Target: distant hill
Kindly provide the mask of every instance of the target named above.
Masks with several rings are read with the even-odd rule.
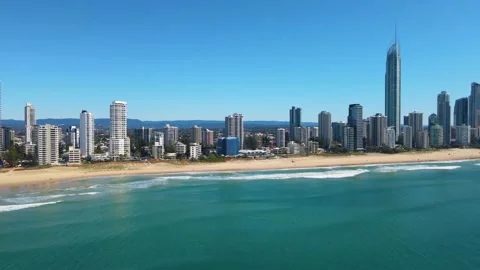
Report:
[[[139,128],[143,127],[152,128],[163,128],[166,123],[181,128],[189,128],[195,125],[197,125],[203,128],[216,129],[224,127],[224,121],[214,120],[183,120],[161,121],[144,121],[136,119],[127,119],[128,128]],[[41,125],[46,124],[50,124],[60,126],[79,126],[81,120],[73,118],[55,119],[50,118],[48,119],[37,119],[37,124]],[[288,127],[290,122],[284,121],[245,121],[244,124],[246,128],[259,127]],[[24,129],[24,121],[20,120],[2,120],[1,125],[5,127],[10,127],[16,130],[20,130]],[[109,128],[109,118],[100,118],[95,120],[95,128]],[[311,122],[307,122],[303,125],[310,126],[315,126],[318,124]]]

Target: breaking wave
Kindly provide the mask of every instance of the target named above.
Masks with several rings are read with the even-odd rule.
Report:
[[[374,170],[376,172],[388,172],[407,171],[430,170],[454,170],[462,167],[460,166],[447,166],[427,165],[413,165],[409,166],[388,166],[380,167]]]
[[[35,203],[25,204],[7,205],[0,205],[0,212],[6,212],[20,210],[30,208],[37,207],[45,205],[55,204],[60,202],[62,201],[52,201],[54,202]]]
[[[64,197],[82,196],[89,195],[96,195],[100,193],[98,192],[84,192],[86,193],[70,194],[58,194],[42,196],[28,196],[24,197],[8,198],[3,198],[2,200],[9,203],[19,204],[31,204],[38,203],[46,201],[53,199],[56,199]]]

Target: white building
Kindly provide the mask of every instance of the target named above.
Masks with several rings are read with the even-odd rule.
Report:
[[[164,141],[165,139],[164,145],[167,146],[173,145],[177,142],[179,138],[178,127],[172,126],[168,124],[166,124],[164,128]]]
[[[459,145],[466,145],[470,144],[470,138],[471,133],[470,130],[470,126],[463,125],[461,126],[457,126],[455,127],[456,135],[456,144]]]
[[[331,147],[332,137],[332,130],[331,115],[329,112],[323,111],[318,115],[318,119],[319,135],[320,141],[325,142],[327,148]]]
[[[404,130],[403,143],[404,148],[409,149],[411,149],[413,146],[413,130],[411,126],[404,126]]]
[[[164,146],[165,139],[164,138],[164,133],[159,131],[155,131],[153,137],[153,145],[157,145]]]
[[[175,150],[177,154],[185,154],[187,150],[187,146],[184,144],[180,142],[176,142],[174,146],[175,146]]]
[[[200,144],[196,143],[190,143],[190,154],[189,158],[192,159],[197,159],[201,156],[202,152],[202,149]]]
[[[33,143],[33,128],[36,124],[35,110],[32,104],[28,103],[26,103],[24,116],[25,126],[25,145],[32,143]]]
[[[155,142],[153,146],[152,147],[152,154],[154,159],[163,159],[164,157],[164,152],[165,150],[163,145],[163,141],[162,139],[162,144],[158,143],[160,142]]]
[[[310,136],[314,138],[318,138],[319,136],[319,127],[312,127]]]
[[[203,132],[203,137],[202,142],[204,146],[213,146],[214,144],[214,131],[207,129],[206,128]]]
[[[395,127],[388,127],[385,132],[385,136],[386,140],[385,145],[389,147],[390,148],[395,148],[396,136],[395,131]]]
[[[195,124],[192,128],[192,142],[201,145],[202,143],[202,129],[196,125]]]
[[[225,127],[224,134],[222,134],[226,137],[235,137],[239,138],[240,144],[240,149],[244,149],[244,129],[243,118],[242,114],[235,113],[232,115],[226,116],[225,119]]]
[[[122,156],[128,158],[130,157],[130,139],[127,133],[127,103],[122,101],[113,101],[110,107],[110,142],[109,149],[111,158],[116,159]]]
[[[39,165],[53,165],[58,164],[59,154],[59,145],[60,141],[59,134],[59,129],[57,126],[49,125],[45,125],[35,126],[33,134],[35,134],[35,140],[38,144],[37,143],[38,149],[38,161]]]
[[[66,129],[65,140],[65,142],[67,146],[72,146],[75,148],[79,148],[79,140],[80,136],[79,129],[75,126],[71,126]]]
[[[81,153],[80,149],[77,149],[72,146],[70,146],[67,153],[68,157],[68,163],[71,164],[81,164]]]
[[[280,147],[285,147],[286,134],[285,134],[286,132],[284,128],[278,128],[276,134],[276,146],[282,148]]]
[[[300,154],[300,144],[296,143],[292,141],[290,141],[287,146],[289,150],[289,154]]]
[[[91,156],[94,152],[94,118],[92,113],[83,110],[80,115],[80,138],[79,140],[81,156],[86,157]]]
[[[319,148],[319,143],[315,141],[308,141],[307,144],[307,149],[308,153],[317,153]]]

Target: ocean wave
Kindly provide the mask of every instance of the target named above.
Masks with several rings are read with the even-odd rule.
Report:
[[[380,167],[374,170],[376,172],[382,172],[380,173],[387,172],[408,171],[429,170],[454,170],[462,167],[460,166],[447,166],[427,165],[413,165],[409,166],[388,166]]]
[[[54,201],[52,202],[36,203],[24,204],[6,205],[0,205],[0,212],[6,212],[19,210],[29,208],[37,207],[45,205],[55,204],[63,201]]]
[[[28,204],[37,203],[50,200],[52,199],[56,199],[64,197],[82,196],[89,195],[96,195],[100,193],[98,192],[84,192],[86,193],[70,194],[58,194],[42,196],[28,196],[24,197],[8,198],[3,198],[2,200],[9,203],[19,204]]]
[[[356,176],[364,173],[369,172],[369,170],[363,169],[358,169],[356,170],[333,170],[318,172],[307,172],[295,173],[273,174],[259,174],[253,175],[241,174],[233,176],[225,176],[209,178],[209,179],[214,180],[245,180],[280,179],[278,180],[299,178],[308,179],[332,179],[347,178]]]
[[[474,165],[479,166],[480,166],[480,163],[478,163]]]

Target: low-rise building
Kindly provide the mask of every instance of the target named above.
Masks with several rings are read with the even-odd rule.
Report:
[[[290,141],[287,146],[289,150],[289,154],[295,155],[300,154],[300,144],[297,143],[293,141]]]
[[[173,145],[175,146],[175,150],[177,154],[185,154],[187,150],[187,146],[184,144],[178,141]]]
[[[240,146],[240,142],[238,138],[236,137],[223,137],[218,139],[217,144],[217,153],[218,155],[231,156],[235,156],[239,154]]]
[[[156,142],[152,147],[151,151],[152,153],[152,157],[155,159],[162,159],[164,158],[164,154],[165,150],[164,147],[163,142]]]
[[[67,154],[68,158],[68,164],[81,164],[81,153],[80,149],[76,148],[73,146],[69,146]]]
[[[315,141],[308,141],[307,144],[307,149],[306,149],[308,153],[317,153],[319,149],[319,142]]]
[[[197,159],[201,156],[202,152],[202,148],[200,144],[198,143],[190,143],[190,154],[189,158],[192,159]]]

